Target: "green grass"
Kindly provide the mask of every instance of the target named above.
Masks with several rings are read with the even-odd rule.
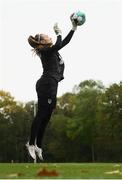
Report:
[[[102,179],[122,179],[122,164],[108,163],[39,163],[35,164],[31,163],[11,163],[13,164],[7,163],[0,163],[0,179],[49,179],[47,178],[56,179]],[[39,171],[41,174],[43,171],[43,176],[38,176]],[[46,174],[45,172],[46,170]]]

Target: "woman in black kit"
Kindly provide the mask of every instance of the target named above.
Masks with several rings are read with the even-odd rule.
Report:
[[[62,48],[69,43],[74,33],[77,28],[77,26],[73,21],[72,24],[72,28],[66,37],[62,41],[61,31],[58,27],[57,22],[54,26],[54,30],[57,36],[57,39],[55,44],[53,46],[52,40],[48,35],[42,34],[37,34],[34,38],[33,36],[29,36],[28,41],[31,47],[33,47],[36,54],[40,57],[42,64],[43,69],[43,73],[41,77],[37,82],[36,85],[36,89],[38,100],[38,110],[36,115],[32,123],[30,137],[29,141],[26,145],[26,146],[31,157],[35,160],[36,158],[36,154],[42,160],[43,160],[42,153],[42,141],[45,130],[48,123],[51,117],[52,112],[56,105],[56,99],[58,84],[62,79],[64,79],[63,75],[64,69],[64,63],[58,51]]]

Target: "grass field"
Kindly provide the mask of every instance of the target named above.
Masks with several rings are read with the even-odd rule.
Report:
[[[122,179],[122,164],[108,163],[39,163],[35,164],[31,163],[10,163],[12,164],[6,163],[1,163],[0,166],[0,179],[50,179],[48,178],[53,179]]]

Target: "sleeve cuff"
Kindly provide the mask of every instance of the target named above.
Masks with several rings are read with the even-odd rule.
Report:
[[[57,33],[59,34],[56,34],[56,36],[61,36],[61,33]]]
[[[75,31],[76,31],[77,27],[76,25],[76,27],[72,27],[72,30]]]

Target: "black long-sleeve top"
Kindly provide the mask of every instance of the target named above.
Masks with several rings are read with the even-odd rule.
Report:
[[[51,47],[45,47],[41,49],[38,53],[39,56],[41,60],[43,68],[43,76],[48,77],[52,77],[58,82],[62,80],[63,78],[64,80],[63,72],[64,74],[64,63],[61,56],[60,55],[58,51],[62,48],[69,43],[74,33],[74,32],[72,29],[68,34],[64,39],[65,40],[62,40],[62,36],[60,35],[57,36],[57,39],[55,44]]]

